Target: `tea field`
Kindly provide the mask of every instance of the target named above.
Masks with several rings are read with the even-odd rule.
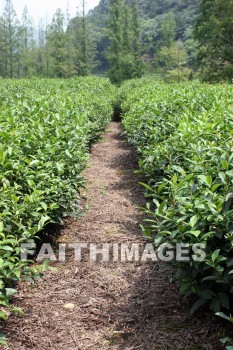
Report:
[[[181,294],[194,300],[192,313],[204,306],[208,307],[216,314],[232,322],[230,315],[233,305],[233,103],[233,85],[207,85],[196,82],[177,84],[166,84],[150,78],[135,79],[124,83],[118,90],[105,78],[87,77],[67,80],[37,79],[12,81],[3,79],[0,83],[0,277],[0,319],[6,320],[10,311],[21,311],[10,306],[10,298],[16,291],[14,287],[15,283],[23,278],[29,279],[38,275],[38,269],[31,267],[28,261],[20,260],[21,244],[32,242],[40,231],[50,223],[60,223],[64,215],[74,212],[79,201],[79,191],[84,185],[83,171],[88,164],[90,145],[97,140],[116,112],[121,111],[124,133],[128,141],[137,151],[140,169],[146,178],[144,186],[147,203],[144,211],[148,219],[141,223],[143,234],[157,246],[163,243],[184,243],[192,246],[198,243],[204,248],[207,257],[202,261],[196,261],[192,259],[186,263],[176,261],[172,263],[176,272],[175,279],[179,284]]]

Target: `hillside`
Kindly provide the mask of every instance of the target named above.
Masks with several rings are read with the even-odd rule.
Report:
[[[142,54],[153,58],[160,38],[161,27],[166,19],[170,17],[175,24],[174,27],[174,40],[180,40],[185,43],[192,38],[193,25],[194,25],[198,12],[198,0],[139,0],[139,8],[141,23],[141,32]],[[108,9],[110,0],[101,0],[98,6],[89,13],[89,19],[93,26],[94,25],[97,37],[97,46],[99,54],[98,57],[102,65],[101,70],[106,69],[106,62],[104,58],[104,52],[106,49],[108,42],[106,39],[106,33],[105,29],[108,18]],[[126,3],[130,6],[132,6],[132,0],[126,0]]]
[[[139,0],[140,17],[144,21],[153,19],[157,22],[161,22],[165,16],[171,13],[174,15],[180,35],[184,35],[188,27],[192,26],[197,14],[198,4],[198,0]],[[110,0],[100,0],[99,5],[89,12],[91,22],[96,25],[101,27],[105,26],[106,21],[108,14],[108,9]],[[131,7],[132,0],[126,0],[126,3]]]

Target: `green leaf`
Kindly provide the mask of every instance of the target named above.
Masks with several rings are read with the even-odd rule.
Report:
[[[0,319],[7,320],[7,316],[4,312],[0,310]]]
[[[3,232],[4,228],[4,224],[1,220],[0,225],[0,232]]]
[[[221,162],[222,166],[224,169],[224,170],[228,170],[229,166],[228,162],[226,160],[222,160]]]
[[[159,214],[162,214],[164,209],[166,205],[166,201],[163,201],[160,205],[158,209]]]
[[[49,222],[50,221],[50,217],[48,216],[42,216],[38,224],[38,230],[40,230],[44,228],[45,224]]]
[[[45,259],[42,265],[41,271],[44,272],[46,271],[50,263],[50,259]]]
[[[192,235],[198,238],[200,236],[201,232],[200,230],[196,230],[194,231],[189,231]]]
[[[233,323],[233,318],[232,318],[228,316],[222,312],[218,312],[214,314],[216,314],[216,315],[232,323]]]
[[[6,335],[5,334],[1,334],[0,332],[0,344],[3,345],[7,345],[6,339]]]
[[[219,174],[218,172],[218,175],[223,182],[226,183],[226,176],[224,172],[220,172]]]
[[[186,175],[186,173],[184,169],[179,166],[173,166],[172,168],[181,174],[185,177]]]
[[[64,163],[61,163],[57,162],[56,166],[59,172],[63,172],[64,168]]]
[[[25,313],[22,309],[22,308],[14,306],[14,307],[11,308],[11,312],[14,312],[21,315],[25,315]]]
[[[211,187],[211,191],[214,192],[221,186],[223,185],[221,184],[216,184]]]
[[[225,344],[231,340],[231,338],[230,337],[226,337],[224,338],[220,338],[220,342],[223,344]]]
[[[0,243],[0,252],[1,250],[8,251],[12,251],[13,253],[14,249],[10,246],[4,245],[2,247]]]
[[[178,178],[176,174],[175,174],[172,179],[172,183],[175,184],[177,184]]]
[[[166,183],[161,183],[163,184],[160,184],[157,191],[158,191],[158,194],[160,194],[166,185]]]
[[[198,175],[199,180],[200,179],[202,183],[206,183],[206,176],[204,175]]]
[[[190,220],[190,226],[193,228],[196,224],[198,220],[198,219],[197,215],[194,215]]]
[[[139,182],[139,184],[149,191],[152,192],[153,192],[153,190],[149,185],[145,183]]]
[[[227,201],[232,198],[233,198],[233,193],[231,192],[232,193],[228,193],[226,197],[226,201]]]
[[[207,303],[207,300],[205,299],[200,298],[202,299],[198,299],[193,305],[190,312],[192,316],[200,307],[201,307]]]
[[[206,184],[210,187],[212,184],[212,177],[209,175],[207,175],[206,178]]]
[[[48,207],[46,203],[45,202],[41,202],[41,206],[46,212],[48,208]]]
[[[216,249],[212,254],[212,256],[211,257],[213,262],[215,262],[217,259],[219,255],[220,251],[220,249]]]
[[[7,297],[10,297],[17,293],[16,289],[11,288],[7,288],[5,289]]]

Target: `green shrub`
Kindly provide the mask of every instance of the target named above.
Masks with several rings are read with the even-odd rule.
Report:
[[[0,86],[0,136],[1,140],[0,151],[0,282],[0,307],[9,307],[9,298],[15,291],[11,289],[12,283],[38,272],[28,267],[28,262],[20,260],[21,244],[31,241],[48,223],[59,222],[65,213],[72,211],[74,203],[79,199],[78,193],[84,182],[82,173],[87,163],[90,143],[96,140],[112,116],[112,105],[115,89],[107,79],[95,78],[82,78],[66,80],[24,80],[14,81],[2,80]],[[0,319],[6,319],[6,313],[3,308],[0,314]]]
[[[199,307],[207,303],[214,312],[222,310],[230,310],[233,286],[233,144],[232,85],[219,85],[211,86],[194,83],[167,85],[163,83],[159,83],[143,80],[124,84],[121,93],[125,98],[122,103],[123,117],[123,125],[129,141],[136,147],[139,155],[139,162],[148,179],[147,194],[150,200],[145,211],[151,216],[151,220],[144,225],[144,232],[153,237],[157,245],[165,242],[174,243],[204,244],[206,255],[204,262],[199,262],[192,260],[188,263],[174,262],[176,269],[176,277],[179,281],[181,293],[187,295],[193,294],[197,296],[197,300],[192,309],[193,312]]]

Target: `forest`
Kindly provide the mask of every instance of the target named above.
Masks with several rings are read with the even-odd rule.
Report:
[[[0,64],[0,76],[4,78],[39,76],[65,78],[94,73],[108,75],[114,83],[146,74],[156,74],[166,81],[178,81],[191,80],[195,78],[211,82],[215,82],[224,80],[231,81],[233,53],[232,45],[233,31],[233,4],[232,0],[225,1],[221,0],[212,1],[196,0],[158,0],[148,1],[101,0],[98,6],[87,14],[85,9],[86,5],[84,0],[78,3],[78,10],[76,18],[70,18],[69,9],[64,13],[58,8],[49,24],[42,18],[37,25],[30,16],[29,9],[25,8],[20,19],[16,15],[11,0],[6,0],[5,8],[0,20],[0,52],[2,58]]]

